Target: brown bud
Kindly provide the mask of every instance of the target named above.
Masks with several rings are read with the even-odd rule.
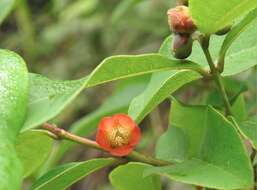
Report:
[[[191,16],[189,12],[189,8],[185,6],[177,6],[177,7],[170,9],[167,11],[168,17],[169,25],[171,29],[174,33],[192,33],[196,30],[196,26],[194,24]]]
[[[175,58],[180,59],[185,59],[190,56],[190,55],[192,51],[192,47],[193,41],[191,37],[191,35],[187,34],[178,34],[178,33],[174,35],[173,40],[172,52],[173,52]]]

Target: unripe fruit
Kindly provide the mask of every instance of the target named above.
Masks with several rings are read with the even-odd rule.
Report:
[[[102,148],[107,151],[111,154],[115,156],[125,156],[132,152],[134,148],[139,142],[141,135],[140,129],[136,124],[128,115],[124,114],[117,114],[110,117],[106,117],[102,118],[98,126],[98,129],[96,137],[96,141],[100,146]]]
[[[175,58],[180,59],[185,59],[190,56],[190,55],[192,51],[193,39],[192,41],[191,35],[185,34],[174,34],[172,47],[172,51],[174,55]]]
[[[189,8],[185,6],[178,6],[176,7],[171,9],[167,11],[168,16],[168,20],[170,28],[174,33],[188,33],[188,34],[192,33],[196,30],[196,26],[194,24],[191,16],[189,12]]]
[[[220,30],[215,33],[217,35],[224,35],[228,33],[231,29],[232,26],[230,25],[228,26],[227,26]]]

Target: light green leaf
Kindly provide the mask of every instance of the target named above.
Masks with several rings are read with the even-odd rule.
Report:
[[[139,123],[149,113],[157,106],[166,98],[171,94],[184,85],[190,82],[201,78],[201,75],[194,71],[186,70],[180,71],[166,71],[153,74],[149,83],[146,89],[140,95],[133,99],[131,103],[129,108],[128,113],[133,119]],[[168,37],[165,41],[160,48],[159,52],[164,56],[170,58],[171,53],[170,52],[170,45],[167,44],[171,42],[171,37]]]
[[[189,146],[188,159],[181,163],[163,167],[155,167],[146,170],[146,174],[158,174],[166,176],[174,180],[186,183],[217,189],[245,189],[253,187],[253,173],[249,157],[242,141],[237,131],[227,119],[211,107],[205,106],[184,106],[177,102],[173,101],[171,113],[171,124],[181,129],[188,138]]]
[[[241,33],[243,33],[246,28],[256,19],[257,15],[257,9],[255,9],[249,13],[241,22],[231,29],[231,30],[226,36],[225,40],[223,42],[222,46],[220,50],[220,57],[224,58],[227,51],[232,44],[237,38]]]
[[[193,71],[188,70],[185,70],[181,71],[170,71],[162,72],[154,74],[153,75],[150,82],[145,90],[145,91],[135,98],[133,100],[130,105],[128,113],[133,119],[139,123],[143,118],[172,93],[184,85],[194,80],[201,78],[201,75]]]
[[[221,0],[204,0],[206,1],[198,0],[190,0],[189,5],[190,11],[192,15],[194,23],[195,23],[200,31],[204,33],[210,34],[214,33],[223,28],[231,24],[237,19],[249,12],[257,6],[257,3],[253,0],[231,0],[227,1]]]
[[[13,52],[6,50],[0,50],[0,111],[1,115],[0,116],[0,120],[5,121],[9,127],[8,129],[13,136],[17,134],[20,129],[22,124],[24,120],[24,116],[26,113],[26,108],[28,92],[28,76],[26,66],[22,58]]]
[[[147,55],[131,56],[116,56],[105,59],[88,77],[75,81],[52,81],[44,77],[35,74],[30,75],[30,95],[28,112],[26,121],[24,125],[23,130],[31,128],[41,124],[46,121],[53,118],[63,110],[84,88],[88,88],[108,82],[120,79],[138,76],[160,71],[186,69],[199,70],[199,66],[197,64],[187,61],[171,60],[158,54],[145,54]],[[113,69],[118,68],[120,69]]]
[[[16,149],[18,156],[22,163],[23,167],[23,177],[25,178],[29,176],[39,168],[48,157],[52,149],[53,143],[53,139],[48,136],[47,136],[46,132],[38,130],[29,130],[19,134],[16,143]]]
[[[0,189],[9,189],[16,190],[20,189],[22,178],[22,171],[21,164],[17,156],[14,145],[16,136],[21,127],[26,113],[26,109],[28,92],[28,75],[25,63],[24,63],[23,59],[16,54],[10,51],[6,50],[0,50],[0,117],[0,164]]]
[[[79,80],[75,81],[54,81],[50,80],[45,77],[35,74],[30,74],[29,76],[30,88],[29,97],[28,112],[26,120],[24,125],[22,131],[35,127],[45,122],[54,117],[64,109],[76,96],[80,92],[83,85],[84,79]]]
[[[83,162],[79,162],[69,163],[59,166],[50,171],[35,181],[30,188],[30,190],[62,190],[67,188],[76,182],[87,176],[92,173],[102,168],[112,164],[115,162],[115,159],[95,159]]]
[[[1,0],[0,3],[0,25],[6,17],[10,12],[14,6],[15,4],[15,0]]]
[[[145,164],[141,163],[136,163],[132,162],[125,165],[120,166],[115,169],[110,173],[109,177],[112,185],[118,190],[161,190],[161,186],[160,177],[155,175],[150,176],[146,177],[143,177],[143,173],[146,168],[149,168],[150,165]]]
[[[226,57],[224,72],[221,74],[224,76],[229,76],[234,75],[247,70],[257,65],[257,61],[256,63],[257,57],[257,43],[256,46],[246,49],[242,49],[240,52],[232,53]]]

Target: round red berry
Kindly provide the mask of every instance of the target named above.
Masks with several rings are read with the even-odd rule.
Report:
[[[96,137],[96,141],[103,149],[107,151],[111,154],[115,156],[125,156],[132,152],[134,148],[139,142],[141,137],[141,133],[140,129],[137,125],[128,115],[124,114],[117,114],[110,117],[106,117],[102,118],[98,126],[98,129]]]

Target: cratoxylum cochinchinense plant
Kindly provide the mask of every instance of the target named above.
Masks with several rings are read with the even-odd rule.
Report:
[[[209,188],[216,189],[256,189],[256,169],[257,123],[256,118],[251,115],[245,107],[244,90],[235,81],[231,82],[231,77],[256,66],[257,62],[256,18],[257,14],[256,8],[257,4],[255,0],[204,0],[190,0],[188,1],[178,1],[178,5],[168,11],[168,21],[173,34],[165,39],[158,53],[138,55],[129,55],[113,56],[105,59],[87,76],[81,79],[72,81],[55,81],[37,74],[29,73],[22,58],[15,53],[4,49],[0,50],[0,177],[0,190],[17,190],[21,188],[22,181],[34,174],[47,159],[55,140],[60,142],[48,163],[53,165],[77,143],[106,152],[110,157],[69,163],[54,167],[48,171],[42,169],[40,176],[32,182],[30,189],[51,190],[65,189],[95,171],[112,165],[109,176],[111,184],[117,189],[126,190],[162,190],[162,175],[173,181],[190,184],[199,189]],[[116,80],[135,77],[118,90],[114,96],[106,100],[102,107],[93,114],[74,124],[68,131],[47,122],[56,116],[71,103],[82,90]],[[172,101],[170,109],[169,128],[157,139],[155,154],[142,154],[142,145],[139,151],[135,151],[136,146],[144,136],[144,131],[140,130],[141,122],[147,115],[165,99]],[[205,83],[212,81],[216,90],[208,90],[206,101],[198,101],[198,105],[188,105],[175,99],[172,94],[186,84],[200,80]],[[133,94],[133,88],[138,87],[140,81],[137,76],[152,74],[150,81],[144,81],[145,89]],[[1,6],[0,21],[8,14],[13,6],[13,1],[8,2]],[[84,137],[93,131],[97,131],[96,141]],[[204,96],[198,88],[197,94]],[[245,141],[250,142],[246,149]]]

